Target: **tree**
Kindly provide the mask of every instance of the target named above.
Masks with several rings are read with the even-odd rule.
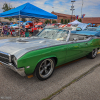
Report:
[[[4,13],[6,11],[13,9],[12,8],[10,4],[9,5],[6,3],[4,3],[2,8]]]
[[[63,24],[63,19],[61,19],[61,23]]]
[[[68,19],[68,24],[70,21],[70,19]]]
[[[80,21],[79,18],[78,21]]]
[[[77,20],[79,21],[80,22],[81,22],[81,18]]]
[[[67,20],[66,18],[64,24],[67,24]]]
[[[7,4],[6,1],[3,5],[2,10],[3,8],[3,12],[13,9],[13,7],[9,4]],[[7,19],[10,21],[12,21],[13,18],[4,18]]]
[[[52,23],[57,23],[56,20],[52,20]]]
[[[45,24],[50,23],[50,22],[51,21],[47,20],[46,19]]]
[[[79,21],[81,22],[81,18]]]

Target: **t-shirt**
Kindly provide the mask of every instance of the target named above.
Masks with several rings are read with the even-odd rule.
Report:
[[[4,34],[7,34],[9,29],[8,27],[3,27]]]
[[[21,35],[25,35],[25,32],[21,32]]]

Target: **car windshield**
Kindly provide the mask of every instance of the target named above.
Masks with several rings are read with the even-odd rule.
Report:
[[[38,37],[51,39],[58,40],[66,41],[67,35],[68,35],[68,31],[67,30],[57,29],[45,29],[38,34],[37,35]]]

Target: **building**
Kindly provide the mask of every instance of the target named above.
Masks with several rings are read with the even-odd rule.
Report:
[[[69,18],[70,22],[72,18],[72,21],[76,20],[76,16],[74,14],[73,16],[68,14],[59,13],[52,11],[51,13],[55,15],[57,15],[57,21],[56,19],[57,23],[60,23],[62,18],[63,20],[67,19],[68,20]],[[100,17],[83,17],[85,18],[81,18],[83,24],[84,23],[90,23],[98,25],[96,26],[100,25]],[[41,19],[42,22],[45,23],[45,21],[48,19]],[[80,18],[79,17],[79,19],[80,19]]]
[[[60,23],[62,18],[63,20],[67,19],[68,20],[69,18],[70,22],[75,20],[76,18],[76,16],[75,15],[71,16],[73,15],[59,13],[52,11],[51,13],[55,15],[57,15],[57,23]]]
[[[73,16],[68,14],[59,13],[52,11],[51,13],[55,15],[57,15],[57,19],[53,19],[56,20],[57,23],[61,23],[61,19],[63,19],[63,22],[66,18],[68,21],[68,18],[71,22],[71,18],[73,22],[76,18],[76,16],[74,14]],[[45,22],[47,19],[39,19],[44,23],[45,23]],[[51,22],[53,21],[49,19],[48,20],[52,21]]]
[[[100,17],[85,17],[82,19],[82,23],[90,23],[98,25],[96,26],[100,25]]]
[[[69,18],[70,22],[72,17],[72,21],[76,20],[76,16],[74,14],[73,16],[68,14],[64,14],[51,11],[53,12],[50,13],[57,15],[57,22],[60,23],[62,18],[64,21],[66,18],[68,20]],[[90,23],[98,25],[100,25],[100,17],[85,17],[83,18],[82,19],[82,23]]]

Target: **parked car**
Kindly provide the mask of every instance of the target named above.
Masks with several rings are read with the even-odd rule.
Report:
[[[83,30],[80,29],[82,28],[78,28],[78,32],[77,30],[75,31],[71,31],[71,33],[81,34],[86,35],[92,35],[100,37],[100,28],[96,27],[89,27]],[[80,30],[80,31],[79,32],[79,30]]]
[[[98,49],[100,48],[100,38],[93,36],[77,34],[71,34],[68,30],[55,28],[46,28],[41,31],[41,32],[36,35],[38,36],[23,38],[16,38],[0,40],[0,64],[7,67],[12,69],[16,72],[23,76],[29,75],[34,73],[35,76],[40,80],[45,80],[47,79],[53,74],[55,67],[82,57],[85,56],[92,59],[96,57]]]
[[[100,27],[88,27],[83,30],[90,31],[100,31]]]

